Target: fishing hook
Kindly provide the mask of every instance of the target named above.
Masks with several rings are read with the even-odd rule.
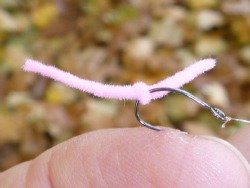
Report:
[[[223,111],[218,108],[212,106],[200,99],[190,93],[186,91],[181,89],[164,87],[159,87],[161,88],[154,88],[150,90],[150,93],[166,91],[169,92],[177,93],[185,96],[191,99],[197,103],[211,112],[213,116],[222,121],[223,121],[222,128],[224,128],[226,124],[230,121],[237,121],[246,123],[250,123],[250,121],[249,120],[234,118],[227,116],[226,115]],[[159,131],[162,130],[162,129],[151,124],[143,120],[139,114],[139,107],[140,101],[138,100],[136,100],[135,105],[135,114],[136,118],[143,126],[153,130]]]

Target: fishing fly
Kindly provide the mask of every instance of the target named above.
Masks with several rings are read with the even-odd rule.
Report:
[[[196,62],[183,70],[178,72],[172,76],[164,79],[153,85],[148,85],[143,82],[138,82],[132,85],[124,85],[126,86],[104,84],[102,83],[80,78],[68,72],[63,71],[53,66],[43,64],[35,60],[27,59],[25,63],[22,67],[24,71],[36,73],[42,76],[53,79],[62,83],[70,87],[93,95],[101,98],[123,100],[135,100],[135,115],[137,119],[143,126],[153,130],[159,131],[161,129],[151,124],[146,122],[140,117],[139,112],[139,104],[145,105],[156,99],[162,98],[170,92],[178,93],[183,95],[191,99],[203,107],[210,111],[213,115],[215,117],[223,122],[222,127],[225,127],[226,124],[231,121],[238,121],[246,123],[250,123],[250,121],[242,119],[233,118],[225,115],[223,111],[217,108],[210,105],[186,91],[178,88],[191,81],[198,76],[211,69],[215,66],[216,62],[214,59],[204,59]]]

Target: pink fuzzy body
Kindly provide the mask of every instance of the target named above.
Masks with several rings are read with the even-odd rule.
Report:
[[[162,87],[178,88],[191,81],[196,77],[201,74],[213,68],[216,63],[214,59],[207,59],[201,60],[191,65],[185,69],[155,84],[151,85],[147,85],[142,82],[138,82],[132,85],[118,86],[120,85],[110,85],[84,79],[82,79],[76,76],[58,69],[56,67],[45,65],[39,62],[34,60],[28,59],[23,66],[23,70],[30,72],[36,73],[63,83],[68,86],[94,95],[98,97],[110,99],[127,100],[139,100],[141,104],[147,104],[153,99],[161,98],[168,93],[166,92],[154,93],[150,93],[150,89]]]

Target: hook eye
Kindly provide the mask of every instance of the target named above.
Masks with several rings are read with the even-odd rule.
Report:
[[[220,120],[225,122],[229,120],[228,118],[223,111],[217,108],[213,107],[210,108],[210,109],[212,113],[214,116],[215,117]]]

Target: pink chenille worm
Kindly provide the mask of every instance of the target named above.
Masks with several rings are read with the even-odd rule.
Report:
[[[68,86],[93,95],[102,98],[110,99],[127,100],[138,100],[142,105],[148,104],[151,100],[160,98],[166,95],[169,92],[150,93],[150,89],[162,87],[178,88],[191,81],[199,75],[211,69],[215,66],[216,62],[214,59],[204,59],[196,62],[183,70],[176,73],[173,76],[165,78],[165,79],[157,83],[152,85],[148,85],[143,82],[137,82],[132,85],[126,85],[122,86],[118,85],[111,85],[80,78],[68,72],[63,71],[53,66],[43,64],[35,60],[27,59],[25,63],[22,67],[24,71],[36,73],[49,78],[53,79],[62,83]]]

